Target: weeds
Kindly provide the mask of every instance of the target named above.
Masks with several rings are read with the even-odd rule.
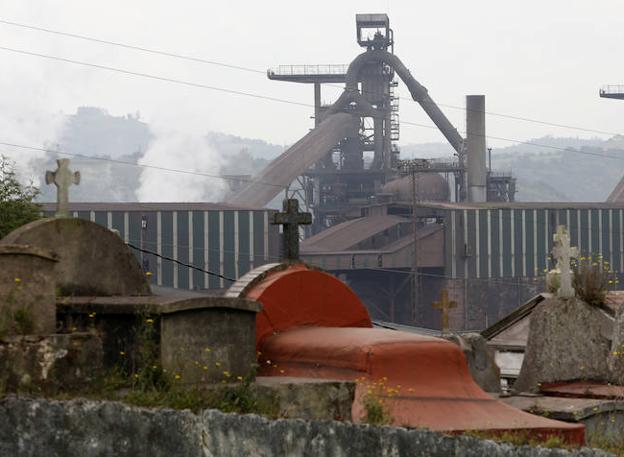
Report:
[[[534,447],[538,446],[546,448],[563,448],[565,449],[573,447],[565,442],[561,436],[556,435],[552,435],[540,437],[525,431],[503,431],[499,432],[490,430],[480,431],[473,430],[464,432],[464,435],[484,440],[492,440],[492,441],[508,443],[515,446],[519,446],[528,445]]]
[[[596,306],[601,306],[605,305],[607,292],[610,285],[617,283],[612,274],[609,263],[603,259],[602,254],[595,257],[580,257],[577,261],[572,264],[574,276],[573,277],[573,285],[577,296],[589,305]]]
[[[371,382],[363,378],[356,380],[357,382],[365,392],[362,398],[362,403],[364,410],[363,418],[361,417],[362,422],[372,425],[387,425],[391,424],[393,420],[386,404],[386,400],[396,394],[400,392],[400,385],[394,388],[386,386],[387,378],[384,377],[377,381]]]

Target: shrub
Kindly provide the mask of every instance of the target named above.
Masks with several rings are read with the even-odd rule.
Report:
[[[609,264],[603,260],[601,255],[596,257],[580,257],[578,261],[573,264],[573,285],[577,296],[589,305],[596,306],[602,306],[605,304],[608,286],[614,283],[613,274],[609,269]]]
[[[25,186],[21,184],[17,178],[14,163],[4,156],[0,156],[0,239],[15,229],[40,217],[41,208],[33,201],[39,195],[39,190],[31,183]]]

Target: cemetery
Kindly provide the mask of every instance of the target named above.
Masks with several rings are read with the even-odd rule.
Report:
[[[0,454],[5,455],[233,455],[386,455],[607,456],[607,451],[583,447],[596,444],[608,450],[621,449],[624,420],[623,320],[621,307],[605,305],[602,290],[585,283],[582,297],[570,263],[578,256],[563,225],[554,233],[556,266],[548,275],[549,293],[531,309],[521,370],[513,385],[502,392],[499,369],[487,335],[454,333],[449,330],[448,313],[455,305],[445,290],[432,306],[442,311],[442,330],[438,337],[374,326],[362,300],[340,279],[299,259],[299,225],[311,223],[310,215],[299,211],[296,200],[286,200],[271,222],[283,226],[282,261],[256,267],[235,281],[224,294],[166,288],[154,285],[130,248],[117,233],[90,221],[67,217],[68,187],[80,179],[61,161],[57,171],[47,176],[58,188],[58,214],[19,227],[0,241],[0,385],[4,396],[0,403]],[[608,275],[601,263],[584,261],[589,273]]]

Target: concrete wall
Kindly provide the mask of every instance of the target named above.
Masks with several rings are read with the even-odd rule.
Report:
[[[114,402],[72,401],[61,402],[36,399],[24,399],[11,396],[0,401],[0,455],[15,456],[85,457],[114,455],[118,457],[144,455],[154,457],[177,455],[188,457],[217,456],[221,457],[272,456],[307,457],[324,456],[393,457],[447,457],[451,456],[528,457],[561,457],[570,456],[601,457],[610,455],[600,451],[586,450],[579,452],[525,447],[515,448],[509,445],[463,437],[450,437],[423,430],[364,426],[347,423],[292,420],[270,421],[259,416],[226,414],[211,410],[195,415],[187,411],[153,410],[130,407]]]

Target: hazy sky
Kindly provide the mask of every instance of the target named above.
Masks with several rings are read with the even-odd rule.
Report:
[[[0,19],[143,46],[262,70],[280,64],[349,63],[361,50],[355,42],[355,12],[388,12],[395,35],[397,54],[437,102],[463,106],[465,94],[486,94],[487,110],[611,132],[624,132],[624,101],[599,99],[598,88],[603,84],[624,82],[624,60],[620,57],[624,31],[624,3],[620,0],[474,0],[399,1],[377,0],[255,1],[71,0],[0,0]],[[1,51],[2,71],[0,77],[0,139],[37,144],[50,139],[56,127],[48,116],[61,112],[72,114],[79,105],[101,106],[115,116],[140,111],[144,120],[184,131],[215,130],[284,144],[296,141],[311,126],[310,109],[172,84]],[[266,76],[125,50],[0,24],[0,46],[9,47],[236,90],[310,103],[313,99],[311,86],[268,81]],[[489,135],[523,140],[544,135],[591,137],[592,133],[490,117],[486,128]],[[436,130],[404,125],[401,134],[401,143],[439,141],[443,138]],[[432,125],[417,103],[401,100],[401,119]],[[442,108],[459,130],[464,130],[465,116],[462,110]],[[335,99],[338,91],[328,88],[323,95],[326,102]],[[399,86],[399,94],[407,97],[405,86]],[[493,146],[509,144],[490,140]]]

